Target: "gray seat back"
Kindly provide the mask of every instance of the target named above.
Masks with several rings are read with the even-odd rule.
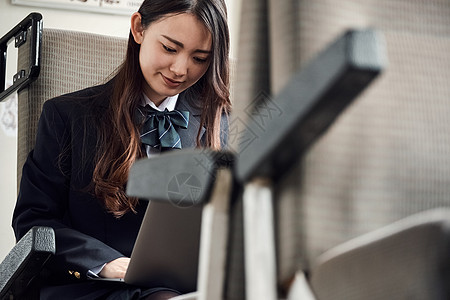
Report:
[[[55,29],[44,29],[42,37],[41,60],[41,68],[39,78],[30,85],[18,93],[18,183],[20,181],[23,164],[28,154],[34,146],[38,120],[40,116],[43,103],[48,99],[94,85],[103,83],[112,76],[114,72],[123,61],[126,48],[126,39],[87,33]],[[18,55],[18,70],[28,63],[29,47],[20,47]]]

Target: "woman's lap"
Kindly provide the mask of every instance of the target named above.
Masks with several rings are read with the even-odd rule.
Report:
[[[97,299],[108,300],[133,300],[144,299],[154,293],[165,291],[173,292],[177,294],[181,293],[171,289],[162,287],[150,288],[143,288],[116,282],[85,281],[84,282],[62,285],[45,286],[41,288],[40,299],[57,299],[61,300],[68,299],[91,300]]]

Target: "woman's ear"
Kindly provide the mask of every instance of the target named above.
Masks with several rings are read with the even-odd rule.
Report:
[[[143,27],[141,21],[141,16],[139,12],[135,12],[131,17],[131,32],[135,41],[137,44],[141,44],[143,40],[143,31],[144,33]]]

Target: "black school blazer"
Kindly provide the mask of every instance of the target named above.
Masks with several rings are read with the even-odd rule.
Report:
[[[90,269],[123,256],[130,257],[133,246],[147,205],[147,201],[140,201],[136,214],[129,212],[119,219],[106,212],[102,204],[85,189],[91,182],[94,165],[93,160],[96,144],[96,136],[94,122],[98,121],[98,113],[106,109],[110,98],[112,83],[89,88],[45,101],[39,122],[35,147],[30,153],[24,165],[18,198],[13,217],[13,228],[18,241],[32,226],[51,226],[56,232],[56,254],[48,264],[53,278],[62,283],[73,280],[80,275],[82,279]],[[196,108],[195,99],[190,99],[185,92],[180,94],[176,109],[190,111],[190,118],[188,128],[178,130],[183,148],[194,147],[200,123],[200,109]],[[222,144],[226,143],[228,132],[228,119],[224,116],[222,120]],[[206,131],[202,128],[201,135]]]

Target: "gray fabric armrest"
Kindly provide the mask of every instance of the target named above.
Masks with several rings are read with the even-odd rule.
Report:
[[[27,287],[31,284],[32,279],[38,275],[46,261],[55,253],[55,237],[53,229],[48,227],[33,227],[13,248],[5,258],[0,265],[0,299],[7,299],[11,295],[17,298],[21,294],[25,292]]]
[[[127,187],[127,195],[153,200],[165,201],[169,201],[177,205],[188,205],[188,206],[200,204],[206,201],[211,190],[212,184],[215,179],[217,168],[223,166],[231,166],[235,157],[229,152],[223,152],[211,151],[203,149],[182,149],[180,150],[166,152],[157,157],[149,159],[145,158],[138,161],[133,165],[130,171]]]
[[[332,249],[321,256],[317,266],[311,270],[311,285],[318,299],[324,300],[331,299],[336,300],[343,299],[347,300],[358,299],[449,299],[450,265],[450,209],[437,209],[414,215],[381,229],[362,236]]]

